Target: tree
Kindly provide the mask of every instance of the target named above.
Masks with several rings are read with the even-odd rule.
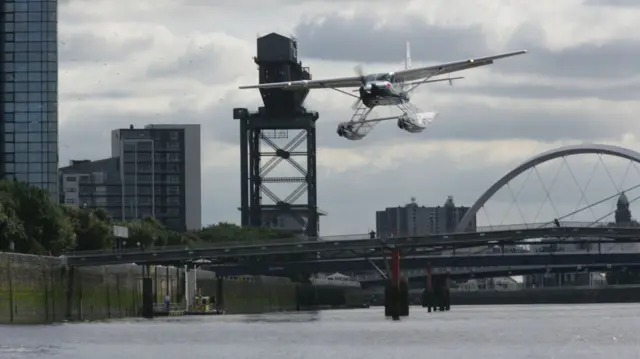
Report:
[[[75,246],[75,237],[72,226],[65,216],[61,207],[53,201],[48,192],[21,182],[20,181],[0,181],[0,192],[4,196],[10,197],[12,201],[6,203],[10,203],[11,212],[15,213],[15,217],[21,221],[26,239],[15,243],[17,252],[36,254],[60,254],[63,250]],[[6,209],[5,214],[10,210]]]
[[[200,231],[196,232],[196,235],[204,242],[240,242],[245,241],[249,242],[254,241],[263,241],[284,240],[296,238],[294,232],[267,228],[251,228],[237,226],[237,225],[225,222],[221,222],[217,224],[207,226]]]
[[[154,246],[161,246],[166,244],[169,236],[167,230],[154,218],[148,217],[143,219],[130,221],[123,223],[129,230],[129,237],[127,240],[127,247],[134,247],[139,244],[141,248],[146,248]]]
[[[15,244],[22,244],[22,242],[26,241],[26,237],[22,221],[18,218],[14,210],[15,206],[13,198],[9,197],[7,193],[0,193],[0,251],[6,251],[15,248]]]
[[[57,255],[66,250],[96,250],[113,248],[115,239],[113,235],[113,221],[104,209],[84,209],[55,203],[48,192],[21,182],[0,180],[0,250],[8,250],[13,243],[15,251],[21,253]],[[200,242],[218,243],[229,242],[246,242],[292,240],[296,236],[292,232],[266,228],[245,228],[229,223],[224,222],[208,226],[198,231],[176,232],[167,230],[157,219],[149,217],[144,219],[128,221],[118,224],[129,228],[129,236],[126,240],[126,247],[135,247],[139,244],[143,249],[154,246],[177,245],[192,246]]]
[[[114,244],[114,239],[111,220],[107,213],[103,210],[98,210],[82,209],[65,205],[61,205],[62,209],[75,232],[76,240],[75,250],[97,250],[107,248],[112,248]]]

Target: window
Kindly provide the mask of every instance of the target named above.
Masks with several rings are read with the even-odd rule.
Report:
[[[76,188],[72,187],[67,187],[66,189],[65,187],[65,192],[70,193],[74,193],[76,192]]]
[[[181,160],[180,155],[177,153],[167,153],[167,161],[172,162],[177,162]]]

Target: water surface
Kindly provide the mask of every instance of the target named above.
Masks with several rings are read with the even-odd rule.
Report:
[[[410,317],[398,322],[385,319],[381,308],[355,310],[235,316],[165,318],[150,320],[135,319],[43,326],[0,326],[0,359],[49,359],[54,358],[77,359],[112,359],[116,358],[139,359],[171,359],[192,358],[241,359],[246,358],[267,359],[324,358],[339,359],[364,358],[371,359],[414,358],[473,359],[558,358],[567,359],[640,358],[640,305],[623,305],[467,306],[453,307],[451,312],[430,314],[418,307],[412,307]]]

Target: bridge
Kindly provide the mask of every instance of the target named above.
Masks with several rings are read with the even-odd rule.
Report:
[[[640,197],[628,198],[632,191],[640,188],[640,179],[632,186],[623,186],[631,168],[640,174],[636,166],[640,161],[640,153],[620,147],[607,145],[577,145],[562,147],[542,153],[527,160],[500,178],[484,192],[465,214],[454,233],[399,238],[371,239],[367,234],[313,238],[307,241],[254,241],[250,243],[227,242],[204,246],[151,248],[145,251],[128,251],[115,253],[95,252],[67,253],[62,259],[70,266],[84,266],[126,263],[183,265],[204,259],[211,261],[211,268],[221,273],[237,273],[242,270],[248,273],[273,274],[284,271],[272,269],[280,267],[290,270],[323,270],[372,271],[372,263],[380,266],[389,252],[395,249],[402,250],[402,268],[424,269],[424,264],[430,260],[432,266],[465,263],[465,266],[534,265],[566,264],[577,265],[630,263],[627,257],[636,260],[634,253],[567,253],[548,255],[514,254],[510,255],[479,254],[462,259],[456,252],[471,251],[476,247],[506,246],[543,239],[556,242],[552,245],[580,244],[571,239],[588,240],[599,245],[617,245],[634,242],[640,232],[637,222],[631,221],[630,216],[617,226],[605,221],[615,213],[617,222],[620,208],[609,210],[624,197],[627,208]],[[540,176],[546,172],[543,166],[556,160],[567,169],[580,195],[576,207],[563,215],[553,201],[553,184],[547,185]],[[604,170],[603,178],[613,183],[613,194],[589,203],[584,192],[596,175],[592,174],[587,185],[579,185],[580,174],[570,168],[569,159],[592,154]],[[541,222],[537,210],[532,221],[526,221],[525,210],[518,207],[518,196],[522,188],[514,194],[517,179],[524,176],[528,170],[525,183],[533,173],[541,181],[543,203],[550,202],[555,216]],[[516,207],[523,223],[510,225],[493,225],[476,228],[474,232],[465,231],[482,211],[487,212],[489,200],[500,195],[500,191],[507,189],[513,200],[509,208]],[[629,161],[623,178],[618,185],[603,160],[603,156]],[[312,253],[317,259],[295,262],[295,256]],[[575,221],[571,219],[586,213],[592,213],[593,221]],[[610,207],[596,216],[597,206]],[[445,254],[441,256],[425,256],[439,251]],[[564,187],[562,196],[567,192]]]
[[[481,232],[468,232],[412,237],[381,239],[369,239],[322,241],[304,241],[268,244],[233,245],[225,244],[201,248],[162,249],[152,248],[146,251],[136,251],[116,253],[77,253],[65,256],[64,260],[68,266],[90,266],[131,263],[144,264],[183,264],[202,259],[222,263],[248,257],[262,257],[273,262],[280,261],[293,254],[319,254],[336,253],[344,259],[344,253],[347,257],[364,258],[394,248],[403,250],[404,254],[423,249],[428,249],[440,251],[462,249],[489,245],[500,245],[520,243],[528,239],[555,238],[581,238],[580,242],[586,243],[588,238],[599,243],[628,243],[640,238],[638,229],[625,227],[591,227],[584,225],[575,227],[543,227],[531,229],[516,229]],[[571,239],[564,239],[562,243],[570,243]],[[528,245],[536,245],[531,241]]]
[[[472,279],[519,276],[536,274],[594,272],[604,272],[612,270],[627,270],[640,268],[640,263],[616,263],[612,264],[563,265],[539,266],[511,266],[470,269],[464,268],[459,269],[455,268],[449,271],[440,271],[434,268],[433,275],[448,275],[453,281],[462,281]],[[363,288],[381,287],[387,284],[390,279],[380,276],[370,275],[368,276],[357,276],[353,279],[360,282]],[[424,288],[426,284],[426,276],[422,271],[414,270],[404,274],[413,288]]]
[[[574,253],[547,253],[511,254],[448,255],[410,256],[402,258],[401,262],[402,268],[407,269],[427,268],[427,266],[452,268],[459,267],[524,266],[578,265],[609,264],[624,264],[640,262],[640,252],[630,253],[626,252],[618,253],[594,253],[576,252]],[[373,268],[385,268],[387,257],[371,257],[373,258],[333,259],[321,259],[301,261],[229,264],[214,265],[210,268],[221,276],[249,274],[255,275],[260,274],[278,276],[286,276],[298,273],[329,272],[336,271],[340,272],[353,271],[369,271]]]

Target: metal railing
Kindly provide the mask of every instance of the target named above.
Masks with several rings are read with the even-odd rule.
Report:
[[[341,235],[314,237],[309,237],[304,239],[298,238],[270,239],[256,239],[258,238],[246,239],[227,240],[208,242],[194,242],[189,244],[164,246],[156,246],[145,248],[139,246],[116,249],[89,250],[77,251],[73,250],[65,251],[63,255],[90,255],[128,253],[138,253],[148,251],[180,251],[194,249],[204,249],[226,247],[231,248],[235,247],[259,245],[273,245],[299,243],[307,243],[311,241],[330,241],[359,240],[370,239],[370,234],[352,234],[350,235]]]
[[[83,251],[70,250],[62,253],[69,256],[86,255],[114,254],[123,253],[139,253],[147,251],[180,251],[194,249],[227,248],[246,246],[291,244],[300,243],[307,243],[311,241],[338,241],[361,240],[372,239],[369,233],[364,234],[360,234],[340,235],[302,238],[268,239],[257,238],[237,239],[233,239],[210,242],[194,242],[187,245],[155,246],[147,248],[135,247],[128,247],[120,249],[110,249]],[[553,222],[548,222],[477,227],[475,232],[482,233],[500,231],[511,231],[537,229],[563,227],[575,227],[582,228],[591,227],[595,228],[604,227],[617,228],[612,224],[586,222],[562,221],[557,224]],[[394,237],[386,236],[385,239],[390,239]],[[461,232],[455,232],[450,234],[463,233]]]
[[[585,222],[573,221],[560,221],[556,224],[555,222],[541,222],[537,223],[517,224],[502,225],[492,226],[482,226],[476,228],[476,232],[508,231],[516,230],[531,229],[553,228],[562,227],[591,227],[595,228],[606,227],[610,227],[615,228],[615,225],[611,225],[604,223]]]

